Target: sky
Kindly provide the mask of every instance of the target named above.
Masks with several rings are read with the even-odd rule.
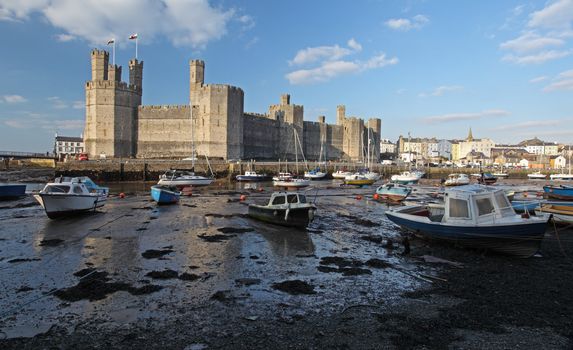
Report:
[[[44,152],[53,149],[54,135],[81,136],[85,118],[85,82],[91,78],[90,51],[94,48],[112,50],[106,43],[113,38],[116,42],[116,63],[124,67],[123,79],[127,80],[127,63],[135,54],[135,42],[127,39],[131,34],[138,33],[138,58],[144,61],[143,105],[188,104],[189,76],[188,59],[202,59],[206,62],[205,83],[228,84],[240,87],[245,91],[244,112],[264,113],[286,93],[291,94],[291,103],[304,105],[304,120],[316,121],[319,115],[325,115],[328,123],[335,123],[337,105],[345,104],[347,116],[382,119],[382,137],[395,141],[400,136],[463,139],[471,127],[474,138],[490,138],[498,144],[509,144],[536,137],[549,142],[573,143],[573,0],[528,1],[388,0],[333,1],[329,0],[250,1],[244,0],[0,0],[0,150]]]

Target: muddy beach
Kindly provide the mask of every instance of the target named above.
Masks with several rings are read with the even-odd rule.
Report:
[[[318,191],[307,191],[311,200],[317,192],[317,217],[307,231],[295,231],[254,221],[246,217],[247,203],[263,203],[272,190],[268,187],[238,188],[234,184],[193,191],[193,197],[184,197],[178,205],[157,207],[139,185],[115,184],[111,193],[126,192],[126,198],[112,197],[99,213],[62,220],[49,220],[40,208],[27,199],[2,204],[0,211],[0,347],[4,349],[108,349],[112,348],[233,349],[300,349],[319,348],[344,349],[481,348],[569,349],[573,343],[573,229],[548,227],[539,258],[520,259],[410,239],[410,253],[406,255],[401,232],[383,216],[389,205],[371,200],[374,188],[342,188],[333,182],[321,182]],[[412,197],[422,199],[436,190],[436,181],[420,184]],[[505,184],[516,189],[540,189],[541,184],[510,180]],[[237,200],[242,193],[247,195],[246,204]]]

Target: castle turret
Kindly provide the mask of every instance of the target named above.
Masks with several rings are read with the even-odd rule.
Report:
[[[92,81],[100,81],[108,79],[108,73],[109,53],[103,50],[95,49],[91,51],[92,79]]]
[[[108,67],[108,79],[106,80],[121,82],[121,76],[122,70],[121,66],[115,65],[110,64]]]
[[[129,83],[130,87],[135,88],[141,95],[142,91],[142,85],[143,65],[143,61],[138,61],[137,59],[133,59],[129,61]]]
[[[343,105],[338,105],[337,108],[337,115],[336,124],[339,125],[344,125],[345,115],[345,106]]]
[[[204,85],[204,81],[205,63],[201,60],[189,60],[190,74],[190,90],[196,89]]]
[[[290,103],[290,95],[288,94],[283,94],[282,96],[281,94],[280,104],[283,105],[289,105]]]

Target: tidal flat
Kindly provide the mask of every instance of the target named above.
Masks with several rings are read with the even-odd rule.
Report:
[[[113,184],[112,193],[126,192],[125,199],[113,195],[99,212],[60,220],[50,220],[31,198],[0,204],[0,346],[5,349],[70,348],[78,349],[143,348],[201,349],[220,348],[245,349],[261,348],[402,349],[421,348],[526,348],[565,349],[573,345],[573,229],[549,226],[538,258],[520,259],[409,238],[410,253],[406,251],[402,232],[383,215],[390,205],[372,200],[375,187],[357,188],[340,187],[335,181],[319,182],[306,193],[319,207],[315,219],[305,232],[254,221],[246,216],[248,203],[265,203],[273,188],[263,185],[240,187],[224,184],[198,189],[175,205],[161,207],[151,202],[145,184]],[[413,197],[422,200],[438,190],[436,182],[418,184]],[[537,185],[507,181],[506,186],[531,189]],[[247,197],[243,203],[239,200],[241,193]]]

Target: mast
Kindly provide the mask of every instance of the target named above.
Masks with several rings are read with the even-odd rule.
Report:
[[[192,104],[191,101],[189,105],[190,109],[191,129],[191,135],[192,151],[191,155],[192,161],[192,168],[194,172],[195,162],[195,156],[194,137],[194,125],[193,115]]]
[[[297,177],[299,173],[298,163],[298,159],[297,144],[297,135],[296,128],[293,127],[294,137],[295,155],[296,173]]]

